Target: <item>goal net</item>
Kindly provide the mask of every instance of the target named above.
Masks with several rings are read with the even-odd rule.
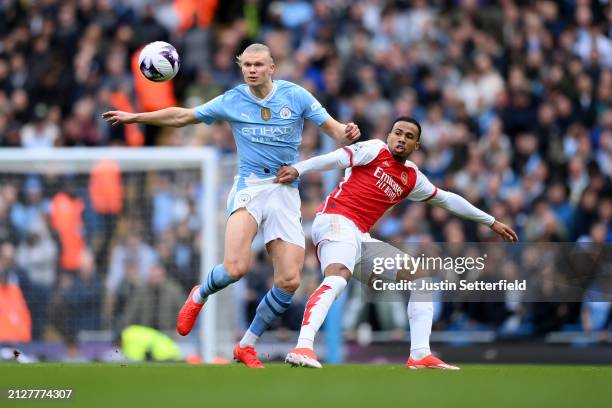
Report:
[[[225,223],[225,202],[235,168],[235,159],[221,159],[214,148],[87,148],[25,150],[21,149],[0,149],[0,239],[2,243],[0,283],[10,284],[15,291],[10,299],[14,320],[7,319],[0,338],[0,343],[64,343],[70,348],[89,338],[117,341],[123,328],[130,325],[151,326],[176,338],[174,327],[177,312],[192,286],[222,259],[223,227]],[[210,298],[198,323],[197,332],[182,342],[209,362],[217,355],[227,355],[234,329],[231,290]]]

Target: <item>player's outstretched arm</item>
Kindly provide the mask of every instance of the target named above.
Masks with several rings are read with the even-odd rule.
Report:
[[[151,112],[135,113],[120,111],[109,111],[102,114],[102,117],[113,125],[122,124],[139,123],[163,127],[182,127],[191,124],[198,123],[193,109],[182,108],[178,107],[171,107]]]
[[[346,146],[358,140],[361,137],[360,130],[357,125],[351,122],[347,124],[343,124],[330,117],[320,125],[321,130],[333,138],[339,146]]]
[[[339,149],[327,154],[313,157],[309,159],[297,163],[292,166],[284,166],[279,169],[276,177],[275,182],[280,183],[291,183],[301,175],[305,173],[316,171],[324,171],[334,169],[342,169],[350,166],[350,157],[344,149]]]
[[[518,241],[518,237],[514,231],[508,226],[496,220],[489,214],[479,209],[470,203],[464,198],[454,193],[438,189],[434,196],[426,201],[433,205],[439,206],[460,217],[474,221],[488,226],[501,237],[505,240],[514,242]]]

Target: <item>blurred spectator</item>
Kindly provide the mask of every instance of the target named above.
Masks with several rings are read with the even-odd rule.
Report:
[[[28,296],[31,300],[30,308],[32,317],[32,337],[36,340],[42,339],[48,315],[48,307],[56,280],[57,272],[56,268],[58,255],[57,247],[46,225],[42,221],[32,226],[26,238],[19,243],[16,254],[16,264],[26,272],[30,283],[30,287]]]
[[[184,301],[185,294],[177,283],[168,277],[165,268],[159,264],[154,264],[151,268],[148,279],[145,284],[139,287],[135,292],[127,301],[122,321],[124,326],[137,325],[145,326],[162,331],[174,331],[176,326],[176,317]]]
[[[9,210],[10,206],[7,202],[5,198],[0,194],[0,242],[9,241],[15,241],[17,236],[15,229],[9,218]]]
[[[103,302],[102,323],[104,328],[110,328],[115,334],[121,331],[120,323],[120,318],[123,314],[128,301],[134,294],[139,286],[144,284],[139,276],[138,265],[134,262],[130,260],[126,260],[124,268],[125,270],[125,276],[116,292],[111,292],[106,286],[105,296]]]
[[[103,143],[101,132],[94,119],[95,110],[95,102],[92,97],[86,97],[77,101],[74,106],[72,115],[66,119],[62,133],[63,141],[63,145],[68,146],[97,146]]]
[[[52,226],[58,234],[61,248],[60,253],[60,267],[65,271],[74,271],[78,269],[81,263],[81,256],[85,246],[82,213],[84,209],[84,204],[82,200],[75,195],[75,180],[67,180],[65,191],[58,192],[52,199],[50,213],[50,222]]]
[[[181,217],[181,213],[186,212],[186,203],[184,199],[177,191],[170,174],[160,174],[156,179],[155,192],[153,196],[152,221],[153,230],[155,234],[160,234],[170,229],[177,221],[177,217]]]
[[[612,332],[612,304],[606,296],[612,291],[612,263],[608,262],[605,266],[606,269],[601,270],[599,275],[585,293],[585,299],[582,305],[581,315],[582,329],[588,333],[600,333],[600,340],[606,340],[610,332]],[[603,242],[600,237],[598,241],[596,237],[594,242]]]
[[[470,115],[476,114],[492,106],[497,94],[503,90],[504,84],[503,80],[499,73],[493,68],[490,57],[486,54],[482,53],[475,57],[474,66],[468,73],[460,85],[458,93],[461,99],[466,105],[467,110]]]
[[[14,227],[17,231],[20,237],[24,237],[32,228],[32,226],[38,223],[49,213],[50,207],[50,202],[44,195],[43,186],[41,180],[35,176],[29,176],[26,180],[22,187],[23,195],[23,199],[15,203],[11,209],[11,221]]]
[[[114,247],[112,251],[110,268],[107,279],[107,288],[114,293],[126,276],[124,267],[128,261],[136,265],[139,279],[144,280],[148,278],[151,267],[156,261],[157,256],[152,248],[142,240],[142,236],[137,231],[130,231],[123,241],[123,242]]]
[[[54,146],[56,141],[59,137],[60,131],[56,125],[48,120],[48,116],[47,107],[39,104],[34,108],[34,122],[23,127],[21,131],[21,139],[23,147],[30,148],[49,148]]]
[[[69,339],[69,343],[75,343],[79,332],[82,330],[99,330],[101,327],[101,318],[102,284],[100,278],[96,272],[94,259],[92,253],[88,250],[84,250],[81,257],[81,263],[79,268],[75,274],[63,273],[59,280],[59,304],[58,306],[64,315],[62,319],[62,331],[65,337]]]
[[[89,196],[93,210],[96,215],[96,235],[95,240],[101,243],[95,252],[97,260],[96,264],[101,267],[101,270],[106,270],[110,253],[109,249],[111,241],[114,237],[116,225],[123,208],[124,195],[120,169],[117,163],[112,160],[101,160],[94,165],[91,172],[89,182]]]
[[[547,198],[557,219],[562,223],[565,230],[569,231],[573,224],[574,208],[567,199],[567,190],[564,184],[557,182],[549,186],[547,193]]]
[[[61,297],[68,310],[68,321],[67,325],[75,336],[81,330],[99,330],[101,321],[101,308],[102,284],[96,271],[93,257],[89,250],[84,250],[81,259],[81,264],[75,275],[62,274],[60,282]]]
[[[15,266],[14,261],[14,249],[11,243],[5,242],[0,245],[0,309],[3,313],[0,313],[0,342],[29,342],[32,338],[32,319],[25,299],[24,292],[28,290],[28,280],[24,273]]]

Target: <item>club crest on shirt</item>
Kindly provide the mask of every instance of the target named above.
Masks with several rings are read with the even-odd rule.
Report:
[[[405,186],[407,184],[408,178],[407,173],[403,172],[402,171],[401,178],[402,182]]]
[[[243,193],[244,194],[240,194],[237,198],[238,203],[242,205],[247,203],[251,200],[251,196],[249,194]]]
[[[291,116],[291,112],[289,108],[287,107],[283,107],[280,111],[280,117],[283,119],[289,119]]]
[[[266,121],[270,120],[271,116],[271,112],[270,108],[266,107],[262,107],[261,110],[261,118]]]

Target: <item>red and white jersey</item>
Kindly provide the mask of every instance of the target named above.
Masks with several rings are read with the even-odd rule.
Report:
[[[342,215],[353,221],[362,232],[368,232],[373,225],[380,219],[387,210],[400,201],[406,198],[413,201],[428,201],[436,195],[437,189],[419,170],[417,166],[410,161],[402,163],[396,161],[385,143],[380,140],[370,140],[342,148],[349,154],[350,166],[345,171],[344,178],[318,209],[316,213],[338,214]]]

